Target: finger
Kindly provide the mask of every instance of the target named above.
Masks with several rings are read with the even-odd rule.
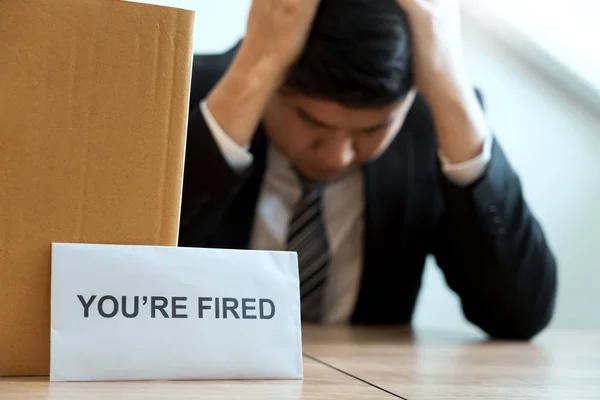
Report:
[[[402,8],[408,11],[409,10],[413,9],[417,4],[420,1],[416,0],[396,0],[397,4]]]
[[[438,0],[396,0],[397,4],[407,12],[410,13],[418,9],[428,9],[434,5],[438,4]],[[442,0],[443,2],[447,2],[452,0]]]

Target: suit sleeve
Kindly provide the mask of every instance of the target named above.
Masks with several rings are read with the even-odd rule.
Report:
[[[251,172],[253,166],[243,169],[235,168],[229,161],[223,153],[216,137],[213,133],[200,107],[193,107],[189,116],[186,148],[181,210],[179,246],[187,246],[200,247],[206,245],[206,240],[216,228],[222,215],[238,190]]]
[[[449,161],[441,151],[438,151],[438,157],[441,163],[441,168],[446,177],[456,185],[467,186],[479,179],[484,173],[491,159],[491,149],[493,141],[492,135],[489,135],[485,140],[482,151],[481,153],[472,159],[461,163],[455,164]]]
[[[467,187],[456,186],[440,172],[440,188],[444,206],[434,234],[433,253],[446,278],[448,285],[460,296],[465,317],[495,339],[529,340],[547,326],[554,310],[557,281],[556,262],[539,223],[532,213],[524,199],[520,180],[510,165],[499,143],[494,140],[492,147],[492,157],[485,173],[478,181]]]
[[[210,132],[218,145],[221,152],[231,167],[236,171],[242,172],[248,168],[253,162],[253,156],[249,151],[249,146],[246,148],[241,147],[231,139],[216,120],[207,105],[206,101],[202,101],[200,107],[203,118],[206,122]]]

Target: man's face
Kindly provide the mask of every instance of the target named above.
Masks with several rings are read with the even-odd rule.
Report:
[[[266,109],[264,120],[265,130],[273,144],[282,151],[302,174],[313,180],[333,180],[351,166],[359,166],[377,157],[386,150],[400,129],[415,97],[415,92],[411,91],[405,99],[397,103],[384,107],[368,109],[351,109],[332,102],[314,99],[299,95],[277,94],[272,98]]]

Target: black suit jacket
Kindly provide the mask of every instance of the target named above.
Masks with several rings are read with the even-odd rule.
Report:
[[[424,99],[418,97],[401,131],[385,153],[364,167],[365,199],[364,268],[359,297],[351,321],[356,324],[410,324],[421,283],[426,255],[433,254],[451,289],[459,295],[465,317],[494,338],[529,339],[549,323],[554,308],[556,285],[555,260],[547,244],[542,230],[525,202],[518,177],[510,165],[498,142],[494,142],[492,160],[483,177],[467,188],[456,187],[441,172],[437,154],[436,136],[429,109]],[[265,158],[269,142],[260,126],[250,146],[255,162],[249,170],[240,175],[232,170],[221,153],[199,109],[198,105],[226,70],[235,54],[235,49],[221,55],[195,56],[194,63],[180,233],[180,246],[248,249],[258,197],[265,170]]]

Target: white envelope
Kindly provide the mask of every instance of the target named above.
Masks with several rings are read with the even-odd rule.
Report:
[[[53,244],[52,254],[51,337],[50,381],[242,379],[303,379],[299,283],[296,253],[164,247],[75,244]]]

